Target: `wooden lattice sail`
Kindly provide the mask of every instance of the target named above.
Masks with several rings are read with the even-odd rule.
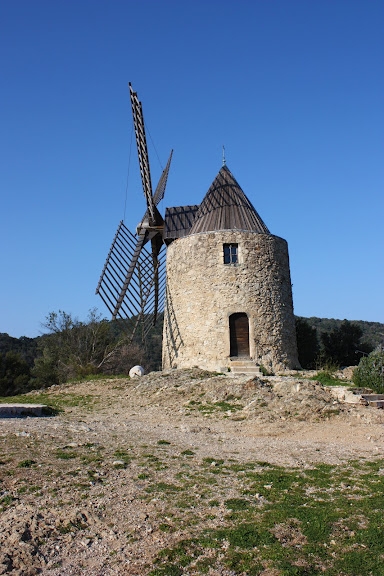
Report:
[[[119,225],[106,260],[96,291],[112,314],[112,319],[124,320],[132,340],[138,328],[142,328],[143,339],[155,323],[164,306],[165,284],[165,247],[163,243],[164,221],[157,207],[164,196],[172,155],[172,150],[167,163],[153,194],[142,106],[136,94],[129,83],[132,109],[142,186],[146,204],[146,210],[134,234],[121,221]]]

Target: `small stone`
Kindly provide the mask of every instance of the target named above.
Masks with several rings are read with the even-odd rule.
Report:
[[[91,540],[89,538],[85,538],[85,539],[81,541],[81,545],[84,547],[88,547],[91,543]]]

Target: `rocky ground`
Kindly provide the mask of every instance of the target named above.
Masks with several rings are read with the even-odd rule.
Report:
[[[309,468],[319,462],[335,464],[362,458],[374,459],[384,454],[384,410],[340,401],[331,390],[298,374],[282,377],[250,378],[246,376],[214,375],[195,369],[155,373],[137,379],[96,381],[53,387],[47,391],[49,403],[63,406],[63,411],[54,416],[39,418],[10,418],[0,420],[0,574],[62,576],[83,575],[96,576],[148,574],[159,551],[192,534],[197,524],[220,525],[224,516],[220,500],[238,496],[239,487],[232,477],[224,475],[214,485],[206,473],[220,462],[266,462],[288,467]],[[180,491],[189,477],[188,491]]]

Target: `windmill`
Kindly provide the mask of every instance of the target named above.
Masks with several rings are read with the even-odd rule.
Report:
[[[122,319],[128,328],[132,339],[141,325],[143,341],[164,309],[162,369],[198,367],[221,372],[238,369],[241,361],[241,370],[253,372],[255,365],[262,365],[273,371],[298,368],[298,361],[287,241],[271,233],[228,168],[225,162],[199,205],[167,207],[163,219],[157,207],[164,195],[172,156],[172,151],[154,194],[152,190],[149,162],[141,103],[130,85],[130,94],[142,184],[146,205],[145,213],[134,234],[121,221],[116,233],[96,290],[115,319]],[[167,273],[165,269],[165,257],[167,257]]]
[[[107,257],[96,291],[112,315],[113,320],[124,320],[132,341],[132,339],[140,326],[143,340],[155,324],[159,314],[163,311],[166,280],[165,275],[165,247],[163,240],[164,221],[157,207],[164,195],[173,152],[171,151],[167,164],[162,173],[154,193],[152,187],[142,105],[133,89],[129,83],[131,103],[142,186],[146,204],[146,210],[134,234],[125,225],[123,221],[120,222]]]

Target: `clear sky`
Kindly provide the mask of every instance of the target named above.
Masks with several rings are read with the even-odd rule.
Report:
[[[384,2],[380,0],[0,0],[0,236],[2,260],[0,284],[0,331],[15,337],[38,335],[47,313],[61,309],[84,321],[90,308],[96,307],[108,318],[108,311],[94,291],[120,219],[133,230],[144,211],[132,125],[128,85],[131,81],[143,104],[154,185],[173,147],[174,157],[165,198],[160,207],[200,203],[221,166],[223,144],[228,166],[272,233],[288,240],[295,311],[297,315],[384,322],[383,226],[384,202],[383,135],[384,69]]]

